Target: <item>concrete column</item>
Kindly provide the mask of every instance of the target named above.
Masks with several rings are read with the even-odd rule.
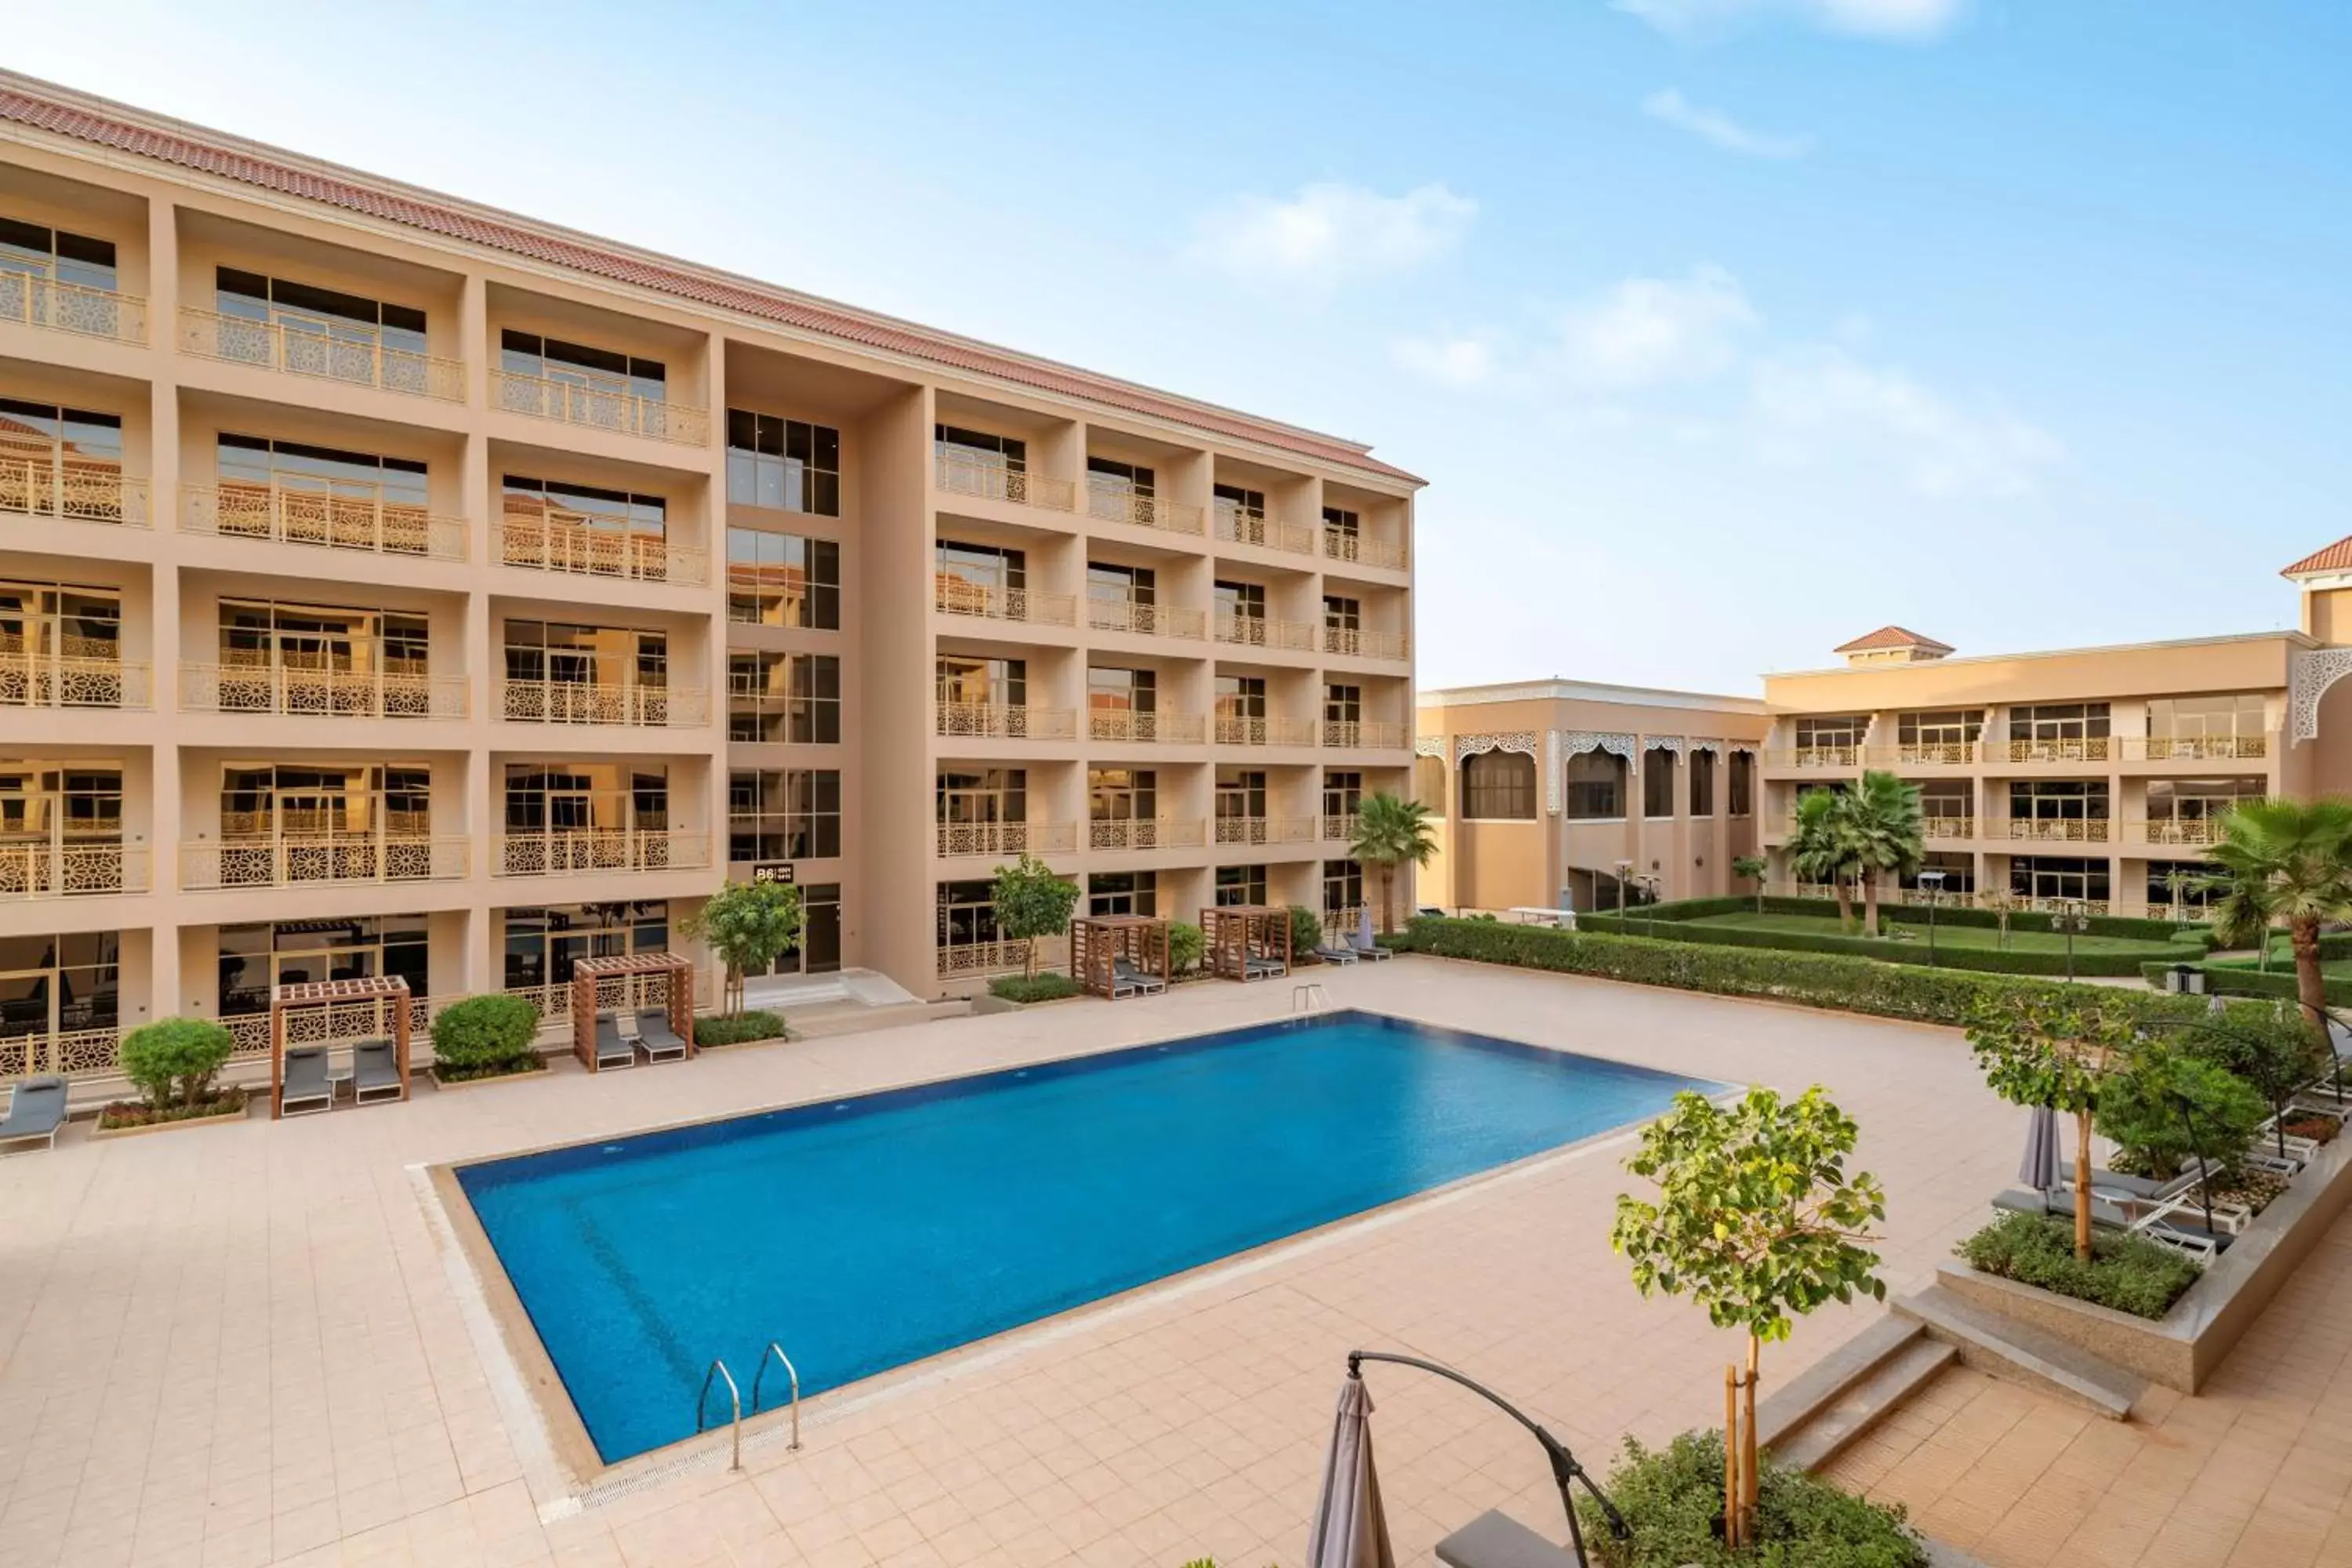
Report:
[[[182,644],[179,571],[176,548],[182,473],[178,393],[169,345],[176,339],[180,281],[175,205],[155,199],[148,206],[149,328],[156,374],[149,388],[151,515],[158,546],[150,571],[152,698],[155,713],[173,713],[180,702],[179,654]],[[184,789],[179,750],[172,744],[152,746],[150,808],[152,886],[159,896],[178,886]],[[151,1017],[178,1015],[190,999],[183,992],[180,939],[176,925],[155,930],[151,942]],[[154,725],[147,732],[174,732],[175,726]]]

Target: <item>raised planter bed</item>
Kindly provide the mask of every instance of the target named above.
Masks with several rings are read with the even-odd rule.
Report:
[[[121,1110],[139,1112],[146,1109],[136,1102],[116,1102],[102,1109],[89,1136],[94,1141],[125,1138],[189,1127],[207,1126],[244,1119],[248,1108],[249,1097],[241,1090],[233,1090],[215,1100],[215,1107],[198,1114],[177,1116],[161,1120],[132,1121],[109,1127],[108,1119]]]
[[[549,1064],[544,1057],[534,1054],[530,1059],[530,1065],[513,1068],[498,1073],[458,1078],[443,1078],[439,1063],[433,1064],[429,1070],[436,1091],[467,1089],[541,1076],[548,1070]]]

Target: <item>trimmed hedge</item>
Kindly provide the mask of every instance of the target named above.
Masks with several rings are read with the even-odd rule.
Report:
[[[540,1021],[539,1008],[526,998],[499,994],[486,994],[464,998],[442,1009],[432,1020],[431,1030],[436,1076],[460,1080],[538,1070],[541,1064],[534,1043]]]
[[[2221,994],[2295,1000],[2299,994],[2297,978],[2292,967],[2263,972],[2250,966],[2239,967],[2240,961],[2207,962],[2196,965],[2205,977],[2208,992]],[[2352,979],[2323,978],[2324,1001],[2330,1006],[2352,1007]],[[2141,963],[2140,972],[2150,985],[2161,988],[2172,962]]]
[[[2102,1230],[2093,1233],[2093,1258],[2087,1264],[2075,1256],[2074,1223],[2067,1218],[2011,1212],[1957,1244],[1956,1255],[1983,1272],[2148,1320],[2161,1320],[2176,1300],[2200,1276],[2198,1265],[2185,1255],[2143,1237]]]
[[[1042,971],[1034,976],[1007,975],[992,978],[988,984],[989,992],[999,999],[1024,1004],[1055,1001],[1080,995],[1083,989],[1072,976],[1050,971]]]
[[[1629,915],[1622,923],[1613,913],[1606,916],[1579,915],[1579,926],[1597,931],[1653,940],[1800,952],[1847,954],[1890,963],[1928,965],[1931,952],[1924,940],[1907,946],[1874,939],[1827,932],[1817,934],[1725,926],[1685,927],[1672,921],[1660,921],[1653,932],[1642,914]],[[1935,950],[1935,966],[1998,973],[2063,976],[2069,971],[2065,952],[1942,945]],[[2077,951],[2072,971],[2078,976],[2129,976],[2139,973],[2145,953]]]
[[[2200,925],[2185,926],[2168,920],[2108,915],[2088,916],[2087,932],[2094,935],[2159,942],[2180,939],[2210,944],[2210,931]],[[1634,905],[1627,912],[1629,920],[1686,921],[1756,911],[1756,899],[1729,896],[1670,901],[1650,906]],[[1838,907],[1833,900],[1769,896],[1763,900],[1764,912],[1835,920]],[[2001,921],[1995,911],[1957,905],[1938,905],[1935,919],[1939,925],[1997,929]],[[1927,919],[1927,908],[1885,900],[1879,905],[1880,921],[1925,926]],[[2049,932],[2053,930],[2051,914],[2021,910],[2008,916],[2011,931]],[[1612,908],[1580,913],[1579,918],[1614,921],[1617,911]]]
[[[698,1016],[693,1023],[696,1047],[722,1047],[789,1037],[786,1022],[781,1015],[763,1009],[749,1009],[737,1016]]]
[[[2143,1016],[2197,1016],[2205,1010],[2205,999],[2099,987],[2069,987],[2043,980],[1940,967],[1932,969],[1846,955],[1742,948],[1482,921],[1418,916],[1403,933],[1383,941],[1399,951],[1605,978],[1729,996],[1754,997],[1937,1025],[1959,1026],[1978,1001],[2064,992],[2091,1005],[2127,1005]]]

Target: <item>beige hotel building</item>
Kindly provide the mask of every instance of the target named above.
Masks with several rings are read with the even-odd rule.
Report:
[[[224,1017],[255,1052],[274,982],[395,973],[425,1000],[508,989],[550,1003],[577,956],[683,945],[676,926],[727,877],[789,876],[803,892],[808,926],[788,975],[866,969],[929,997],[1018,962],[988,907],[992,868],[1026,849],[1078,880],[1090,908],[1191,917],[1215,901],[1356,906],[1363,887],[1344,847],[1362,794],[1407,787],[1412,763],[1412,478],[1355,444],[1026,356],[335,167],[23,79],[0,75],[0,1072],[107,1070],[119,1030],[173,1013]]]

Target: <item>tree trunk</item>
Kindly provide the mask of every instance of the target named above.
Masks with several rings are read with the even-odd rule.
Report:
[[[2325,983],[2321,966],[2318,922],[2316,917],[2298,917],[2290,922],[2290,935],[2296,971],[2298,997],[2306,1025],[2316,1031],[2322,1045],[2330,1044],[2325,1015]]]
[[[2093,1114],[2088,1109],[2077,1112],[2077,1144],[2074,1188],[2075,1250],[2078,1259],[2088,1263],[2092,1257],[2092,1209],[2091,1150]]]
[[[1381,890],[1381,932],[1385,934],[1393,931],[1393,866],[1383,861],[1379,868]]]
[[[1024,979],[1034,982],[1036,973],[1036,950],[1034,938],[1024,939]]]
[[[1738,1394],[1739,1375],[1737,1364],[1727,1364],[1725,1379],[1726,1419],[1724,1425],[1725,1464],[1724,1468],[1724,1542],[1727,1550],[1737,1551],[1741,1543],[1738,1524],[1741,1509],[1742,1486],[1740,1481],[1738,1429],[1739,1407]]]
[[[1832,885],[1834,889],[1842,931],[1851,931],[1853,925],[1852,891],[1843,872],[1832,874]]]
[[[1865,873],[1863,881],[1865,911],[1864,918],[1864,937],[1876,938],[1879,934],[1879,888],[1875,877]]]
[[[1751,1332],[1748,1339],[1742,1437],[1742,1542],[1750,1542],[1754,1535],[1759,1492],[1756,1406],[1760,1357],[1760,1339]]]

